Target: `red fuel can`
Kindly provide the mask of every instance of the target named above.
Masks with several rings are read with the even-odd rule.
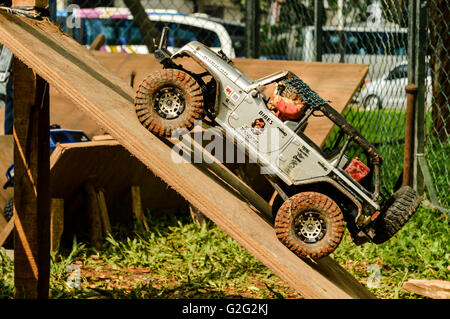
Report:
[[[345,170],[355,181],[360,182],[370,171],[370,170],[364,163],[360,161],[358,157],[357,157],[353,159],[352,160],[349,165],[345,168]]]

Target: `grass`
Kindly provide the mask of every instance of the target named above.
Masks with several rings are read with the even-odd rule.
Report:
[[[199,228],[186,216],[154,218],[149,217],[151,231],[133,231],[128,227],[115,228],[112,236],[107,237],[100,252],[74,239],[73,246],[52,254],[50,298],[63,298],[215,298],[302,298],[300,296],[214,224],[208,223]],[[381,273],[380,287],[370,289],[378,298],[420,298],[401,289],[403,282],[409,278],[449,280],[449,228],[447,215],[421,208],[395,237],[386,243],[378,246],[370,243],[357,247],[350,241],[348,233],[332,257],[365,285],[370,275],[368,269],[371,264],[379,265]],[[0,264],[0,298],[13,298],[13,262],[9,260],[2,248],[0,253],[2,257]],[[69,279],[68,266],[79,265],[81,272],[81,288],[69,288],[65,282]]]

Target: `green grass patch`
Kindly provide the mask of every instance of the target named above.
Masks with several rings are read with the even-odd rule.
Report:
[[[336,251],[332,254],[333,258],[346,268],[357,278],[365,284],[371,274],[368,267],[373,264],[380,266],[380,287],[369,289],[379,298],[420,298],[420,296],[402,290],[402,284],[410,278],[421,279],[431,279],[450,280],[449,262],[450,258],[450,253],[448,249],[450,236],[449,229],[448,215],[424,208],[420,208],[411,219],[394,237],[384,244],[378,245],[370,243],[357,247],[347,239],[342,242]]]
[[[297,298],[301,297],[230,237],[212,223],[204,224],[201,228],[191,222],[188,216],[149,218],[151,231],[132,230],[128,227],[114,228],[113,236],[106,239],[101,250],[97,251],[86,244],[74,241],[73,246],[52,254],[50,298],[64,298],[222,298]],[[378,298],[421,298],[401,290],[402,283],[409,278],[449,280],[449,228],[447,215],[421,208],[401,231],[387,243],[378,246],[370,243],[356,247],[349,239],[348,234],[332,256],[365,285],[371,274],[367,271],[372,263],[380,266],[380,287],[370,289]],[[13,298],[13,264],[2,247],[0,267],[0,298]],[[81,288],[70,288],[66,285],[70,275],[67,271],[70,265],[79,265]]]

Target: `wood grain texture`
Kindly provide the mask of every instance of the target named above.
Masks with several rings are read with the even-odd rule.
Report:
[[[91,245],[97,249],[100,249],[102,243],[104,231],[103,232],[101,213],[96,190],[91,182],[86,182],[84,186],[88,203],[88,214],[89,218],[88,222],[89,228],[89,237]]]
[[[249,205],[211,172],[200,165],[178,164],[174,162],[170,147],[163,141],[150,134],[138,121],[135,115],[133,101],[134,91],[124,82],[96,60],[87,50],[49,23],[27,20],[0,11],[0,38],[4,39],[5,46],[42,76],[52,85],[65,94],[131,153],[144,163],[154,174],[158,176],[231,236],[241,245],[306,298],[374,298],[371,293],[349,275],[345,285],[341,285],[339,277],[346,271],[327,257],[315,269],[298,258],[277,240],[272,227],[254,212]]]
[[[3,246],[3,245],[8,238],[12,232],[14,228],[14,219],[15,221],[14,215],[5,226],[1,229],[0,230],[0,247]]]
[[[410,279],[404,283],[402,287],[404,290],[418,294],[424,296],[435,299],[450,299],[450,281],[438,280]]]
[[[5,173],[13,161],[13,135],[5,135],[0,137],[0,176],[2,177],[0,180],[2,187],[6,180]],[[14,193],[13,186],[5,190],[2,188],[0,190],[0,209],[2,213],[7,201],[13,197]]]
[[[50,152],[49,139],[49,106],[48,85],[38,74],[14,57],[13,68],[14,79],[13,83],[14,93],[14,172],[14,204],[15,224],[14,247],[14,266],[15,297],[20,299],[27,298],[48,298],[49,288],[50,262],[50,212],[49,157]]]
[[[98,207],[99,209],[102,226],[103,234],[106,238],[107,235],[112,233],[112,231],[108,212],[107,208],[107,204],[105,198],[104,191],[101,189],[97,189],[96,191]]]
[[[64,230],[64,199],[58,198],[51,198],[51,220],[50,224],[51,234],[50,233],[51,239],[51,245],[50,250],[55,251],[59,247],[61,239],[62,234]]]
[[[149,231],[149,226],[148,228],[147,222],[144,215],[141,198],[141,191],[140,187],[136,185],[132,185],[130,189],[131,193],[132,205],[132,210],[136,221],[137,221],[142,224],[146,231]]]

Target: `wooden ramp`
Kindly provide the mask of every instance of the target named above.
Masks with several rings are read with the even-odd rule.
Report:
[[[262,219],[247,202],[209,170],[189,164],[176,164],[172,159],[171,148],[142,127],[136,118],[133,106],[134,91],[125,83],[97,61],[87,50],[50,23],[43,21],[36,21],[12,15],[2,10],[0,14],[0,38],[4,45],[17,57],[57,89],[66,95],[154,173],[208,217],[305,298],[373,298],[371,294],[349,274],[330,258],[326,258],[314,265],[309,265],[298,258],[278,241],[271,226]]]
[[[154,214],[163,214],[176,211],[184,208],[187,212],[188,206],[185,200],[151,172],[144,164],[131,154],[115,140],[98,141],[63,144],[58,144],[50,158],[51,197],[56,198],[63,198],[67,203],[66,212],[74,211],[76,213],[76,206],[82,204],[78,195],[83,189],[84,184],[88,182],[104,191],[109,212],[115,221],[125,221],[132,215],[120,217],[126,212],[131,212],[131,195],[130,191],[132,186],[140,186],[142,206]]]

